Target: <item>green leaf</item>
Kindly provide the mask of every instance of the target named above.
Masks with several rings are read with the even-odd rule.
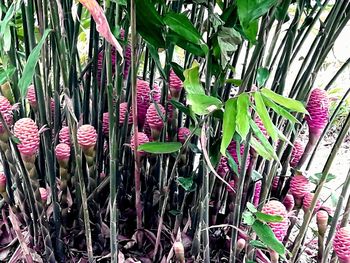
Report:
[[[41,39],[36,46],[37,47],[34,47],[29,56],[26,64],[25,64],[22,76],[19,81],[18,84],[21,94],[22,97],[25,97],[27,93],[28,88],[33,79],[33,78],[35,71],[36,66],[40,56],[41,50],[42,47],[47,37],[52,31],[52,29],[46,29]]]
[[[196,29],[186,15],[177,13],[167,13],[164,18],[164,22],[169,28],[188,41],[193,43],[196,44],[200,44],[201,36],[197,29]]]
[[[204,44],[200,44],[200,45],[190,42],[183,38],[183,36],[179,35],[176,33],[172,31],[171,31],[166,35],[167,41],[168,42],[170,42],[193,54],[197,56],[204,57],[208,52],[208,47]]]
[[[266,250],[267,248],[267,246],[262,242],[258,240],[251,240],[249,243],[252,247],[260,249],[262,249]],[[252,260],[251,262],[253,262]]]
[[[257,78],[256,76],[257,83],[259,88],[263,86],[266,82],[269,76],[269,70],[266,68],[259,68],[257,71]]]
[[[243,81],[240,79],[226,79],[225,82],[228,83],[233,84],[235,86],[239,86],[241,85]]]
[[[260,220],[261,221],[268,223],[273,222],[279,222],[283,221],[283,217],[279,215],[271,215],[260,212],[256,212],[255,214],[256,218]]]
[[[266,106],[270,108],[276,112],[279,115],[290,121],[292,124],[299,123],[300,123],[294,116],[282,107],[278,105],[271,100],[267,97],[263,95],[263,100]]]
[[[179,210],[170,210],[169,213],[174,216],[180,215],[181,213],[181,211]]]
[[[193,191],[194,187],[194,185],[193,178],[191,177],[179,177],[177,180],[180,186],[186,191]]]
[[[258,30],[259,22],[257,18],[256,20],[252,21],[248,26],[243,28],[243,32],[246,39],[249,41],[254,45],[256,42],[256,38]]]
[[[290,110],[302,113],[308,114],[308,113],[303,104],[300,102],[296,100],[282,96],[268,89],[264,88],[262,88],[261,91],[262,94],[278,104],[279,104],[285,107]]]
[[[228,151],[226,151],[226,155],[228,159],[228,162],[229,166],[235,174],[239,176],[238,169],[238,165],[235,161],[231,155]]]
[[[276,141],[278,140],[278,132],[276,131],[277,129],[272,122],[266,108],[260,92],[254,92],[255,106],[256,104],[256,110],[265,127],[267,132],[275,142]]]
[[[323,174],[324,173],[317,173],[309,177],[309,180],[313,183],[317,185],[320,181]],[[326,182],[327,183],[335,179],[336,179],[336,175],[330,173],[327,175]]]
[[[187,103],[193,107],[190,108],[194,111],[193,112],[199,115],[205,115],[213,111],[222,107],[222,103],[218,98],[210,96],[203,94],[188,94],[187,97]]]
[[[149,153],[158,154],[164,154],[176,152],[182,147],[182,144],[178,142],[150,142],[141,145],[138,147],[138,151],[144,151]]]
[[[254,213],[252,213],[248,211],[244,211],[242,215],[243,223],[250,226],[254,224],[255,220],[255,218],[253,214]]]
[[[248,210],[253,213],[254,213],[254,214],[258,212],[258,211],[254,205],[252,203],[248,202],[247,201],[247,205],[246,205]]]
[[[263,177],[258,171],[254,170],[252,172],[251,178],[253,182],[255,182],[263,178]]]
[[[164,24],[161,17],[158,13],[153,3],[149,0],[136,0],[136,19],[137,31],[148,43],[152,45],[156,48],[160,48],[165,47],[165,43],[162,32],[164,31]]]
[[[248,27],[249,25],[252,21],[257,19],[268,12],[271,7],[275,5],[278,1],[279,0],[237,0],[236,2],[238,9],[238,14],[242,27]]]
[[[271,160],[274,159],[272,155],[266,151],[266,149],[257,141],[255,137],[251,137],[250,144],[253,149],[262,157],[267,160]]]
[[[183,75],[184,70],[180,65],[174,62],[171,62],[170,64],[176,75],[183,81],[185,80],[184,73]]]
[[[246,140],[245,139],[249,131],[249,121],[251,117],[250,115],[249,108],[250,103],[249,96],[247,93],[243,93],[238,96],[237,103],[237,111],[236,126],[236,130],[238,134],[242,137],[242,140]]]
[[[277,240],[277,239],[273,232],[269,226],[257,220],[256,220],[252,226],[253,231],[254,231],[263,243],[267,245],[267,247],[268,247],[275,251],[280,255],[284,256],[285,252],[285,248],[281,242]]]
[[[287,14],[290,3],[289,1],[282,1],[280,5],[277,6],[275,14],[276,19],[280,21],[284,21],[288,15]]]
[[[184,74],[185,77],[184,86],[185,89],[188,94],[205,94],[205,92],[200,81],[199,76],[199,65],[197,61],[194,61],[191,68],[190,69],[186,69],[183,74]]]
[[[167,79],[167,77],[162,66],[160,61],[159,56],[157,49],[153,46],[148,44],[147,46],[150,54],[156,65],[158,70],[164,79]]]
[[[173,99],[171,99],[170,102],[173,106],[186,115],[190,117],[195,121],[196,121],[195,117],[192,111],[187,107],[181,103]]]
[[[221,65],[224,69],[229,62],[232,56],[233,52],[237,50],[238,46],[242,41],[240,34],[234,28],[222,27],[218,34],[218,44],[220,48],[221,52],[220,51],[221,57]]]
[[[9,80],[16,70],[16,68],[12,66],[10,66],[5,70],[1,68],[0,69],[0,85],[4,84],[5,82]]]
[[[235,130],[236,123],[237,105],[237,100],[236,98],[232,98],[228,100],[227,100],[225,104],[225,109],[223,121],[223,125],[222,132],[223,132],[221,144],[220,148],[220,152],[225,156],[226,156],[226,150],[228,146],[232,140]]]

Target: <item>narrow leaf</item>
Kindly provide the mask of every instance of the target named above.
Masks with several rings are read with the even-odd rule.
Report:
[[[192,108],[193,112],[199,115],[205,115],[213,111],[221,108],[222,106],[222,102],[218,99],[215,97],[210,96],[203,94],[188,94],[187,96],[187,100],[188,104],[192,106]]]
[[[148,44],[147,46],[149,50],[149,52],[157,67],[157,68],[164,79],[167,79],[167,77],[165,73],[163,68],[162,67],[159,56],[157,49],[153,46]]]
[[[226,150],[228,146],[232,140],[235,130],[236,123],[237,105],[237,99],[233,98],[226,101],[225,105],[225,109],[223,121],[223,127],[222,131],[223,131],[222,139],[220,148],[220,152],[225,156],[226,156]]]
[[[164,154],[176,152],[182,147],[182,144],[178,142],[150,142],[141,145],[138,147],[138,151],[144,151],[149,153],[158,154]]]
[[[273,110],[279,115],[290,121],[292,124],[299,123],[300,123],[294,116],[282,107],[278,105],[271,100],[267,97],[263,95],[263,100],[266,106],[271,108]]]
[[[274,159],[272,155],[266,151],[264,147],[255,139],[257,138],[251,137],[250,144],[255,151],[266,160],[270,160]]]
[[[193,178],[191,177],[179,177],[177,181],[178,181],[179,185],[183,188],[184,188],[185,191],[189,191],[193,190],[194,182],[193,183]]]
[[[271,215],[260,212],[256,212],[255,214],[256,218],[260,220],[261,221],[268,223],[273,222],[279,222],[283,221],[283,217],[279,215]]]
[[[236,130],[238,134],[242,137],[242,140],[246,140],[245,139],[249,131],[249,121],[251,117],[250,115],[249,108],[250,103],[249,96],[247,93],[243,93],[238,96],[237,103],[237,111],[236,126]]]
[[[22,75],[18,83],[18,84],[22,97],[25,97],[29,86],[32,81],[37,63],[39,59],[40,55],[41,49],[47,37],[51,32],[53,30],[49,29],[46,29],[41,39],[37,45],[38,46],[34,47],[29,56],[26,64],[25,65]]]
[[[263,243],[273,250],[277,252],[280,256],[285,254],[285,248],[281,242],[277,240],[277,239],[273,232],[269,226],[257,220],[256,220],[252,226],[252,228],[257,235]]]

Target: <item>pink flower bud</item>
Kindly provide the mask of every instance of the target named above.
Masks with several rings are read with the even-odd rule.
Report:
[[[278,186],[280,178],[279,176],[275,176],[273,179],[272,184],[272,189],[273,191],[277,191],[278,190]]]
[[[64,143],[70,146],[71,142],[70,144],[70,133],[69,128],[68,126],[64,126],[64,128],[63,126],[59,133],[59,141],[60,143]]]
[[[350,261],[350,227],[348,226],[346,227],[340,228],[336,233],[333,244],[333,248],[335,252],[338,257],[340,263],[349,263]]]
[[[177,241],[176,242],[175,241],[173,245],[174,251],[174,253],[179,262],[185,262],[184,251],[184,247],[182,243],[183,242]]]
[[[235,181],[233,180],[231,180],[227,183],[232,187],[230,188],[230,187],[227,186],[226,189],[229,193],[235,193],[235,191],[231,189],[231,188],[233,188],[234,190],[235,186]]]
[[[311,203],[314,196],[314,194],[309,192],[305,194],[303,200],[303,209],[305,213],[307,211],[310,210]],[[315,212],[319,210],[321,206],[321,204],[320,200],[317,200],[316,205],[314,209]]]
[[[4,173],[0,172],[0,193],[2,193],[6,192],[6,177]]]
[[[283,200],[283,205],[287,208],[285,209],[289,212],[292,211],[295,205],[295,203],[293,195],[289,194],[287,194]]]
[[[240,173],[241,169],[240,165],[239,164],[239,159],[237,153],[236,141],[232,141],[229,145],[227,149],[229,153],[232,157],[236,163],[238,167],[238,173]],[[248,153],[247,160],[244,167],[245,167],[246,170],[249,166],[250,162],[250,155],[248,151]],[[243,144],[239,147],[241,157],[240,159],[244,158],[243,157],[244,151],[244,146]]]
[[[295,168],[298,164],[300,159],[304,152],[305,148],[303,144],[299,141],[295,141],[293,147],[293,149],[291,155],[290,164],[292,168]]]
[[[301,175],[296,175],[291,179],[290,186],[290,191],[294,198],[297,205],[301,205],[301,202],[304,196],[309,192],[311,187],[309,181],[305,176]]]
[[[124,103],[120,103],[119,110],[119,124],[122,125],[124,124],[125,120],[126,114],[128,114],[128,124],[132,124],[133,123],[132,112],[130,108],[128,108],[128,103],[126,102],[122,102]]]
[[[236,245],[238,253],[240,253],[245,247],[246,243],[245,239],[241,238],[237,240]]]
[[[97,135],[96,131],[94,127],[88,124],[87,124],[80,126],[77,132],[77,139],[78,143],[83,150],[87,150],[95,147],[97,140]]]
[[[260,201],[260,197],[261,191],[262,181],[257,181],[255,184],[255,188],[254,192],[253,201],[254,206],[256,207],[258,206]]]
[[[70,146],[64,143],[61,143],[57,145],[55,149],[55,154],[57,159],[61,164],[61,162],[67,164],[69,160],[70,156]]]
[[[149,106],[150,102],[150,96],[149,98],[150,90],[150,85],[147,81],[141,80],[137,80],[137,97],[138,117],[138,121],[140,126],[142,127],[144,124],[146,118],[147,110]]]
[[[329,215],[328,214],[325,210],[319,210],[316,215],[317,221],[318,230],[321,235],[325,235],[323,234],[325,233],[327,228]]]
[[[156,130],[159,132],[161,131],[164,126],[162,116],[159,115],[155,104],[153,102],[149,107],[147,111],[146,120],[152,130]],[[158,106],[160,112],[163,116],[165,115],[165,111],[164,107],[160,104],[156,105]]]
[[[274,223],[269,223],[269,225],[274,233],[276,237],[279,241],[283,241],[288,229],[289,221],[287,217],[287,211],[284,205],[280,202],[275,200],[272,200],[267,203],[264,206],[262,210],[263,213],[271,215],[279,215],[283,217],[283,221]]]
[[[34,85],[30,85],[28,88],[27,94],[26,99],[27,97],[28,102],[33,109],[36,109],[37,107],[37,101],[36,96],[35,89]]]
[[[151,92],[154,103],[155,102],[159,104],[161,99],[161,92],[159,87],[156,83],[155,85],[154,83],[153,88]]]
[[[184,127],[180,127],[178,130],[178,136],[177,134],[178,141],[182,143],[183,144],[184,144],[187,138],[188,138],[191,133],[191,132],[188,128]]]
[[[104,114],[103,112],[102,125],[102,130],[103,134],[107,137],[109,136],[109,114],[110,113],[106,112]]]
[[[40,187],[39,189],[41,197],[42,202],[45,203],[47,202],[48,196],[48,191],[44,188]]]
[[[141,132],[138,132],[138,146],[143,145],[141,144],[147,143],[149,142],[149,138],[148,137],[145,133]],[[130,145],[131,148],[134,152],[135,146],[136,144],[134,134],[131,138]],[[144,152],[143,151],[139,151],[139,153],[144,154]]]
[[[12,106],[9,101],[6,97],[0,95],[0,111],[7,126],[11,126],[13,122],[12,107]],[[5,132],[5,128],[4,128],[2,123],[0,121],[0,134],[4,133]]]
[[[220,159],[217,169],[217,173],[222,177],[224,177],[227,173],[229,170],[228,164],[227,162],[227,158],[222,156]]]
[[[181,79],[177,76],[173,70],[173,69],[170,70],[169,81],[169,87],[171,95],[174,99],[178,99],[180,95],[181,91],[183,87],[183,83]]]
[[[17,146],[20,153],[21,153],[22,157],[28,158],[32,158],[33,157],[37,154],[39,147],[40,140],[38,130],[38,128],[36,124],[32,119],[28,118],[22,118],[17,121],[14,126],[14,135],[18,138],[20,142]]]

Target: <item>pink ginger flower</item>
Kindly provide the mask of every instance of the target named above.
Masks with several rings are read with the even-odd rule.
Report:
[[[2,193],[6,192],[6,177],[4,173],[2,172],[0,172],[0,193]]]
[[[70,134],[69,127],[67,126],[63,126],[59,133],[59,141],[60,143],[64,143],[70,146],[71,142],[70,144]]]
[[[55,150],[55,154],[57,159],[60,164],[67,164],[69,160],[70,156],[70,152],[71,150],[70,145],[64,143],[60,143],[56,146]]]
[[[47,202],[48,196],[48,192],[45,188],[41,187],[40,186],[39,190],[42,202],[45,203]]]
[[[303,200],[303,208],[304,212],[308,211],[310,208],[312,200],[314,196],[314,194],[309,192],[305,194]],[[315,212],[319,210],[321,206],[321,204],[320,200],[317,200],[316,205],[314,209]]]
[[[263,213],[271,215],[279,215],[283,217],[283,221],[274,223],[269,223],[268,225],[270,226],[276,237],[279,241],[283,241],[284,238],[287,232],[289,224],[289,221],[287,217],[287,211],[284,205],[280,202],[275,200],[272,200],[265,204],[262,210]]]
[[[138,118],[138,122],[141,127],[144,125],[148,108],[150,103],[150,96],[149,98],[150,90],[150,85],[147,81],[141,80],[137,80],[137,100]]]
[[[191,133],[191,132],[188,128],[184,127],[180,127],[178,130],[178,134],[177,137],[178,141],[182,143],[183,144],[184,144],[186,140],[189,136]]]
[[[345,226],[347,227],[340,228],[336,233],[333,244],[333,248],[335,252],[338,257],[340,263],[350,263],[350,226]]]
[[[241,169],[241,167],[239,163],[239,159],[237,153],[236,141],[232,141],[229,145],[227,149],[230,154],[236,163],[238,167],[238,173],[240,173]],[[247,160],[244,167],[245,167],[246,170],[249,166],[250,162],[250,155],[248,151],[248,153]],[[244,144],[240,145],[240,151],[241,159],[243,158],[244,150]]]
[[[88,124],[86,124],[81,126],[80,126],[77,132],[77,139],[78,143],[80,146],[84,151],[87,150],[94,148],[96,144],[97,140],[97,135],[96,131],[94,127]]]
[[[109,136],[109,114],[110,113],[106,112],[104,114],[103,112],[102,125],[102,130],[103,134],[107,137]]]
[[[227,158],[226,158],[222,156],[220,159],[219,163],[216,170],[218,174],[222,177],[224,177],[227,173],[229,170]]]
[[[285,209],[289,212],[292,211],[295,205],[295,203],[293,195],[289,194],[287,194],[283,200],[283,205],[287,208]]]
[[[159,87],[156,83],[155,85],[154,83],[153,88],[151,92],[152,97],[154,101],[155,102],[159,104],[161,99],[161,92]]]
[[[37,107],[37,101],[36,96],[35,89],[34,85],[30,85],[28,88],[27,94],[26,99],[27,97],[28,102],[33,109],[36,109]]]
[[[256,207],[258,206],[260,201],[260,197],[261,191],[262,181],[257,181],[255,184],[255,188],[254,192],[253,201],[254,206]]]
[[[24,158],[29,160],[30,159],[36,156],[37,152],[38,152],[39,146],[40,141],[38,128],[36,124],[32,119],[28,118],[22,118],[17,121],[14,126],[14,135],[18,138],[20,142],[17,146],[19,151]]]
[[[12,107],[12,106],[9,101],[6,97],[0,95],[0,111],[7,126],[11,126],[13,122]],[[4,133],[5,132],[5,128],[4,128],[2,123],[0,121],[0,134]]]
[[[310,114],[305,116],[305,118],[308,124],[310,134],[314,134],[318,137],[322,132],[326,125],[328,121],[329,115],[329,99],[326,91],[322,89],[318,88],[316,88],[311,92],[309,100],[306,108]]]
[[[290,164],[292,168],[298,167],[297,166],[298,164],[300,159],[304,152],[305,148],[303,144],[299,141],[297,141],[299,140],[295,141],[293,147],[294,145],[291,155]]]
[[[235,191],[230,188],[233,188],[234,190],[235,186],[235,181],[233,180],[231,180],[227,183],[231,186],[230,187],[226,186],[226,190],[230,193],[235,193]]]
[[[278,190],[278,186],[280,178],[279,176],[275,176],[273,179],[272,184],[272,190],[277,191]]]
[[[138,132],[138,146],[140,146],[141,145],[149,142],[149,138],[148,137],[145,133],[141,132]],[[130,143],[130,146],[133,151],[135,150],[136,143],[135,141],[135,137],[136,136],[132,135]],[[142,155],[144,155],[145,152],[141,151],[138,152]]]
[[[181,91],[183,87],[183,83],[181,79],[177,76],[173,70],[173,69],[170,70],[169,81],[169,87],[171,95],[171,97],[177,100],[179,98]]]
[[[291,180],[290,185],[290,191],[294,198],[297,205],[301,205],[302,200],[306,194],[310,192],[311,185],[310,184],[308,179],[304,176],[300,174],[299,175],[295,175]]]
[[[176,257],[179,262],[185,262],[185,251],[183,243],[180,241],[175,241],[173,245],[174,253]]]
[[[160,132],[164,126],[162,116],[159,115],[155,104],[153,102],[149,107],[147,111],[146,118],[146,120],[152,130],[156,130],[156,131]],[[165,111],[164,107],[160,104],[157,105],[160,111],[163,116],[165,115]]]
[[[323,210],[319,210],[316,215],[318,230],[320,234],[324,234],[325,233],[327,228],[329,215],[328,215],[327,211]]]
[[[124,124],[125,120],[126,114],[128,114],[128,124],[132,124],[133,122],[132,116],[132,112],[130,108],[128,108],[128,103],[126,102],[122,102],[124,103],[120,103],[119,112],[119,124],[122,125]]]

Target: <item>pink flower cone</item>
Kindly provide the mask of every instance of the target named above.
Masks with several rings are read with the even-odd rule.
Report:
[[[287,232],[289,224],[289,221],[287,217],[287,211],[284,205],[280,202],[275,200],[272,200],[267,203],[263,206],[262,212],[271,215],[279,215],[283,217],[283,221],[275,223],[269,223],[269,225],[274,233],[276,237],[279,241],[283,241],[284,238]]]
[[[45,188],[41,187],[40,186],[39,190],[41,197],[42,202],[45,203],[47,202],[48,196],[48,192]]]
[[[110,113],[106,112],[104,114],[103,112],[102,125],[102,130],[103,134],[107,137],[109,136],[109,114]]]
[[[71,149],[69,145],[64,143],[60,143],[56,146],[55,150],[55,154],[57,159],[61,166],[67,166],[70,157],[70,153]]]
[[[9,127],[11,126],[13,122],[12,107],[8,99],[3,96],[0,95],[0,111],[4,119],[4,120]],[[1,122],[0,123],[0,134],[4,133],[5,132],[5,128],[3,126]]]
[[[28,102],[33,109],[36,109],[37,107],[37,101],[36,96],[35,89],[34,85],[30,85],[28,88],[27,94],[26,99],[27,97]]]
[[[289,212],[292,211],[295,205],[295,203],[293,195],[289,194],[287,194],[283,200],[283,205],[287,208],[285,209]]]
[[[235,188],[235,181],[233,180],[231,180],[227,183],[233,188]],[[226,190],[230,193],[235,193],[235,191],[233,191],[230,187],[226,186]]]
[[[123,75],[124,79],[127,79],[131,63],[131,54],[132,50],[131,49],[131,45],[128,43],[125,49],[124,60],[124,68]]]
[[[2,172],[0,172],[0,193],[2,193],[6,192],[6,177],[4,173]]]
[[[175,241],[173,245],[174,253],[179,262],[185,262],[185,255],[184,246],[182,242],[178,241]]]
[[[150,100],[150,96],[149,98],[150,90],[150,85],[147,81],[141,80],[137,80],[137,97],[138,117],[138,122],[140,127],[143,127],[146,117],[148,106],[149,108]]]
[[[70,134],[69,127],[67,126],[63,126],[59,133],[59,141],[60,143],[64,143],[70,146],[71,142],[70,144]]]
[[[181,79],[177,76],[173,70],[173,69],[170,70],[169,81],[169,87],[172,98],[178,100],[179,97],[182,89],[183,87],[183,83]]]
[[[230,154],[238,166],[238,173],[240,173],[241,169],[240,165],[239,164],[236,147],[236,142],[234,141],[232,141],[229,145],[227,149]],[[248,153],[247,160],[245,164],[245,168],[246,170],[249,166],[250,162],[250,155],[248,151]],[[244,144],[240,145],[240,152],[241,158],[243,158],[244,150]]]
[[[97,62],[97,75],[98,85],[100,88],[101,82],[102,72],[103,68],[104,52],[104,50],[103,49],[100,53],[99,51]],[[112,75],[116,74],[115,73],[115,68],[117,57],[115,46],[114,48],[112,45],[110,55],[111,55],[112,71]],[[105,82],[106,80],[106,75],[105,77]]]
[[[300,159],[304,152],[305,148],[303,144],[299,141],[295,141],[293,147],[294,145],[291,155],[290,164],[292,168],[298,167],[297,166],[298,164]]]
[[[316,215],[318,230],[321,235],[325,235],[323,234],[325,233],[327,228],[329,215],[328,214],[325,210],[319,210]]]
[[[124,103],[120,103],[119,112],[119,124],[122,125],[123,125],[125,121],[125,117],[128,112],[128,124],[132,124],[133,120],[132,119],[132,112],[130,108],[128,108],[128,103],[126,102],[122,102]]]
[[[262,181],[259,181],[255,183],[255,187],[253,199],[253,203],[256,208],[258,206],[260,201],[260,197],[261,191]]]
[[[80,126],[77,132],[77,139],[78,143],[83,150],[86,151],[94,148],[96,144],[97,140],[97,135],[96,131],[94,127],[88,124]]]
[[[138,144],[139,146],[145,143],[148,143],[149,142],[149,138],[148,137],[145,133],[141,132],[139,132],[138,135]],[[135,148],[135,139],[134,134],[131,138],[130,145],[131,148],[134,152]],[[140,151],[138,152],[142,155],[146,152]]]
[[[184,144],[186,140],[191,133],[191,132],[188,128],[184,127],[180,127],[178,130],[178,136],[177,134],[178,141],[182,143],[183,144]]]
[[[164,126],[163,120],[161,116],[159,115],[155,104],[153,102],[149,107],[147,111],[146,118],[146,120],[148,124],[151,129],[152,138],[156,139],[157,140],[161,131]],[[164,107],[160,104],[157,105],[160,111],[163,116],[165,115],[165,111]]]
[[[273,179],[272,184],[272,189],[273,191],[277,191],[278,190],[278,186],[280,178],[279,176],[275,176]]]
[[[297,205],[299,206],[302,204],[302,200],[306,194],[310,192],[310,188],[311,188],[309,181],[305,176],[301,175],[296,175],[291,179],[290,186],[290,191],[294,198]]]
[[[336,233],[333,244],[333,248],[335,252],[338,257],[340,263],[350,263],[350,227],[348,226],[346,227],[340,228]]]
[[[40,139],[39,136],[38,128],[36,124],[32,119],[28,118],[22,118],[15,123],[14,128],[14,135],[18,138],[20,142],[17,146],[19,151],[24,159],[28,161],[35,161],[30,159],[35,158],[39,148]]]
[[[256,116],[254,122],[255,120],[255,122],[259,128],[266,138],[270,137],[269,136],[265,127],[262,121],[259,116]]]
[[[308,211],[310,208],[312,200],[314,196],[314,194],[309,192],[305,194],[303,200],[303,208],[304,212]],[[317,200],[316,205],[314,210],[315,212],[319,210],[321,206],[321,204],[320,200]]]
[[[327,123],[329,118],[329,99],[326,91],[322,89],[317,88],[312,91],[306,108],[308,111],[310,115],[306,115],[305,118],[308,124],[310,134],[314,134],[318,136],[321,134]]]
[[[239,239],[238,239],[236,244],[237,248],[237,252],[239,253],[245,248],[246,244],[246,243],[245,239],[241,238]]]
[[[156,84],[154,84],[153,87],[152,92],[151,90],[153,100],[159,104],[161,99],[161,92],[159,86]]]

